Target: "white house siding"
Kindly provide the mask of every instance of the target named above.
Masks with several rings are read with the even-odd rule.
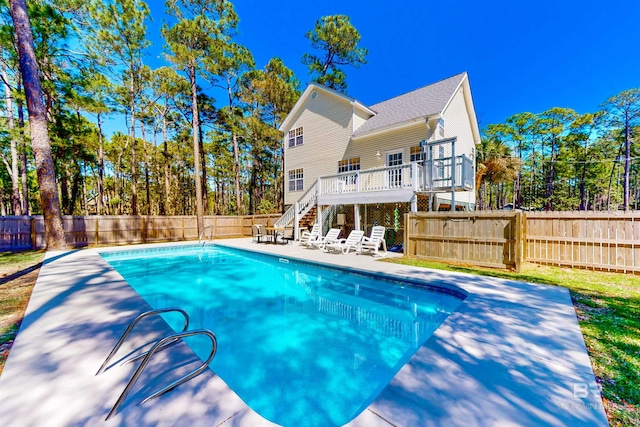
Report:
[[[349,101],[329,94],[318,89],[316,99],[309,98],[301,108],[301,112],[295,119],[285,133],[285,204],[293,204],[301,197],[303,193],[315,183],[318,177],[337,173],[337,163],[343,156],[352,132],[352,122],[353,110]],[[288,171],[302,167],[304,175],[304,191],[288,192]],[[303,145],[288,148],[288,131],[303,126],[304,141]]]
[[[354,112],[355,112],[353,119],[353,130],[354,132],[361,126],[365,123],[370,116],[370,114],[364,112],[356,108]]]
[[[392,130],[367,137],[363,137],[350,142],[344,154],[344,159],[356,157],[360,156],[361,169],[369,169],[385,166],[385,152],[403,149],[403,163],[409,163],[410,147],[419,145],[420,141],[428,138],[428,130],[424,121],[420,121],[412,125],[401,129]],[[381,157],[378,161],[376,154],[379,150]]]
[[[445,110],[441,115],[444,120],[445,138],[457,136],[456,150],[456,154],[465,154],[469,157],[475,146],[469,117],[464,98],[462,85],[458,90]]]
[[[466,107],[464,96],[464,86],[461,86],[458,90],[445,110],[442,114],[444,120],[445,138],[456,136],[457,140],[455,150],[457,155],[464,154],[471,157],[475,147],[469,114]],[[465,191],[456,193],[456,200],[460,201],[475,204],[475,191]]]

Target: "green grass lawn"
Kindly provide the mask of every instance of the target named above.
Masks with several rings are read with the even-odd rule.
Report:
[[[609,421],[612,426],[640,426],[640,276],[528,264],[519,273],[509,271],[475,267],[466,265],[453,265],[404,257],[385,260],[391,262],[408,265],[516,280],[562,286],[569,289],[597,380],[602,387],[602,394]]]
[[[17,253],[7,252],[0,253],[0,374],[4,368],[4,364],[21,323],[39,271],[39,267],[44,255],[44,251],[26,251]]]

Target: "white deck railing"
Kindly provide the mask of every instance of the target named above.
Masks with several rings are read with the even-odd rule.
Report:
[[[332,176],[322,177],[320,180],[320,195],[381,191],[408,188],[413,188],[419,180],[413,178],[420,167],[416,164],[405,165],[351,172],[344,173]]]
[[[349,172],[320,178],[320,195],[344,194],[405,189],[424,190],[441,190],[445,191],[452,187],[452,178],[455,188],[473,189],[473,181],[475,177],[472,161],[464,155],[455,157],[455,168],[452,173],[452,157],[426,161],[426,168],[417,163],[413,163],[397,166]],[[423,175],[425,168],[427,172],[426,185],[423,179]]]

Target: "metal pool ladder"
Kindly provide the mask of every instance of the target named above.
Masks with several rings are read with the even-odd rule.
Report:
[[[198,242],[203,248],[208,242],[212,242],[215,231],[215,227],[214,225],[210,225],[205,227],[204,228],[201,233],[200,233]],[[206,235],[207,230],[211,230],[209,232],[208,238]]]
[[[152,315],[157,315],[168,312],[178,312],[182,314],[184,318],[184,326],[182,331],[177,333],[171,334],[157,341],[150,350],[128,359],[120,365],[127,364],[140,359],[143,359],[141,363],[136,370],[118,399],[107,416],[105,421],[112,417],[116,412],[120,405],[122,404],[155,353],[174,344],[183,338],[196,335],[205,335],[211,340],[212,348],[209,356],[205,362],[199,367],[188,374],[142,400],[142,404],[171,390],[183,383],[198,375],[206,369],[213,359],[217,350],[217,340],[214,333],[205,329],[200,329],[187,331],[189,323],[189,317],[186,311],[180,308],[174,307],[169,307],[145,312],[139,315],[131,322],[97,372],[96,376],[104,372],[109,362],[117,352],[131,332],[134,326],[142,319]]]

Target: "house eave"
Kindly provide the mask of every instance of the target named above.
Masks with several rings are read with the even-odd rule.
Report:
[[[473,136],[474,144],[477,145],[481,143],[480,131],[478,126],[476,114],[471,95],[471,92],[468,74],[465,71],[464,77],[460,82],[442,111],[446,111],[453,99],[460,89],[461,88],[463,89],[463,93],[465,105],[469,114],[470,123],[472,131]]]
[[[314,90],[320,90],[334,97],[347,102],[355,108],[363,112],[372,116],[376,114],[376,112],[367,107],[356,99],[327,87],[313,82],[311,82],[307,87],[293,107],[283,122],[278,129],[282,132],[286,132],[289,128],[292,120],[295,116],[298,110],[307,100],[311,95]]]
[[[352,135],[352,140],[358,140],[370,137],[375,135],[375,136],[392,131],[400,130],[422,124],[426,127],[426,124],[429,119],[440,117],[440,113],[430,115],[418,117],[401,123],[396,123],[369,131],[356,135]]]

